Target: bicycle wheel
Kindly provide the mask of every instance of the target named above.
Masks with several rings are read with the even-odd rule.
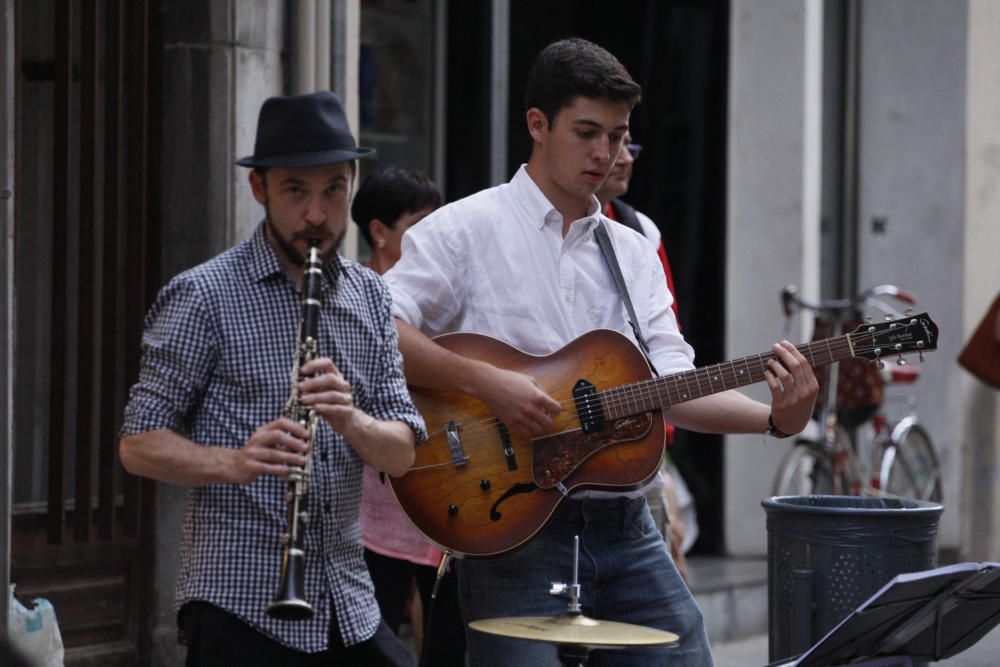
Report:
[[[883,456],[884,466],[888,468],[885,489],[890,494],[913,499],[941,502],[943,496],[942,492],[940,468],[932,443],[928,434],[912,417],[903,420],[892,429],[891,440]]]
[[[834,485],[831,461],[819,444],[809,441],[798,441],[785,456],[777,470],[773,487],[774,496],[819,495],[827,495],[834,494]]]

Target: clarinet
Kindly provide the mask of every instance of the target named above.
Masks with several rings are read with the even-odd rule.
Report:
[[[293,466],[289,468],[288,483],[284,498],[287,504],[286,532],[282,535],[283,555],[278,591],[266,610],[272,617],[284,620],[304,620],[314,616],[314,609],[304,598],[305,551],[304,534],[308,520],[307,505],[307,492],[312,463],[313,443],[319,417],[313,408],[300,404],[298,385],[302,379],[301,367],[318,356],[318,330],[322,268],[317,241],[310,241],[303,273],[301,300],[301,318],[291,374],[291,394],[282,411],[283,416],[296,421],[308,430],[306,461],[304,467]]]

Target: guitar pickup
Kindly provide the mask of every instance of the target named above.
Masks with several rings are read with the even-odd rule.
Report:
[[[452,464],[457,467],[465,464],[470,458],[464,452],[461,441],[459,424],[454,421],[449,421],[445,427],[446,435],[452,458]]]
[[[584,434],[589,434],[602,431],[605,427],[605,417],[603,408],[597,395],[595,385],[585,380],[581,379],[574,385],[573,394],[579,420]]]
[[[512,471],[517,469],[517,465],[515,453],[512,444],[508,428],[502,421],[498,421],[498,429],[502,446],[508,469]]]

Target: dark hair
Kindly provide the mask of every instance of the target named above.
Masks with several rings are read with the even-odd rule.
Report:
[[[538,108],[543,112],[551,127],[558,112],[570,105],[577,96],[595,99],[606,99],[617,102],[626,102],[631,109],[641,98],[641,88],[615,56],[596,44],[580,38],[570,38],[555,42],[543,49],[536,59],[529,72],[525,93],[525,109]]]
[[[373,246],[369,223],[376,218],[391,228],[402,215],[422,210],[426,208],[438,208],[441,204],[441,194],[433,182],[421,173],[397,168],[388,168],[368,176],[360,187],[354,199],[351,209],[352,216],[369,246]]]

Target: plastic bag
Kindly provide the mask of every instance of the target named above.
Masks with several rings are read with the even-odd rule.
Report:
[[[47,599],[37,598],[32,601],[34,608],[29,610],[14,597],[14,588],[12,584],[10,594],[10,603],[8,625],[8,634],[11,644],[26,657],[40,667],[63,667],[64,649],[53,606]]]
[[[666,471],[670,478],[677,504],[676,511],[684,528],[684,533],[680,548],[683,553],[687,553],[691,548],[699,536],[699,529],[695,503],[695,500],[687,485],[676,466],[669,461],[666,465]]]

